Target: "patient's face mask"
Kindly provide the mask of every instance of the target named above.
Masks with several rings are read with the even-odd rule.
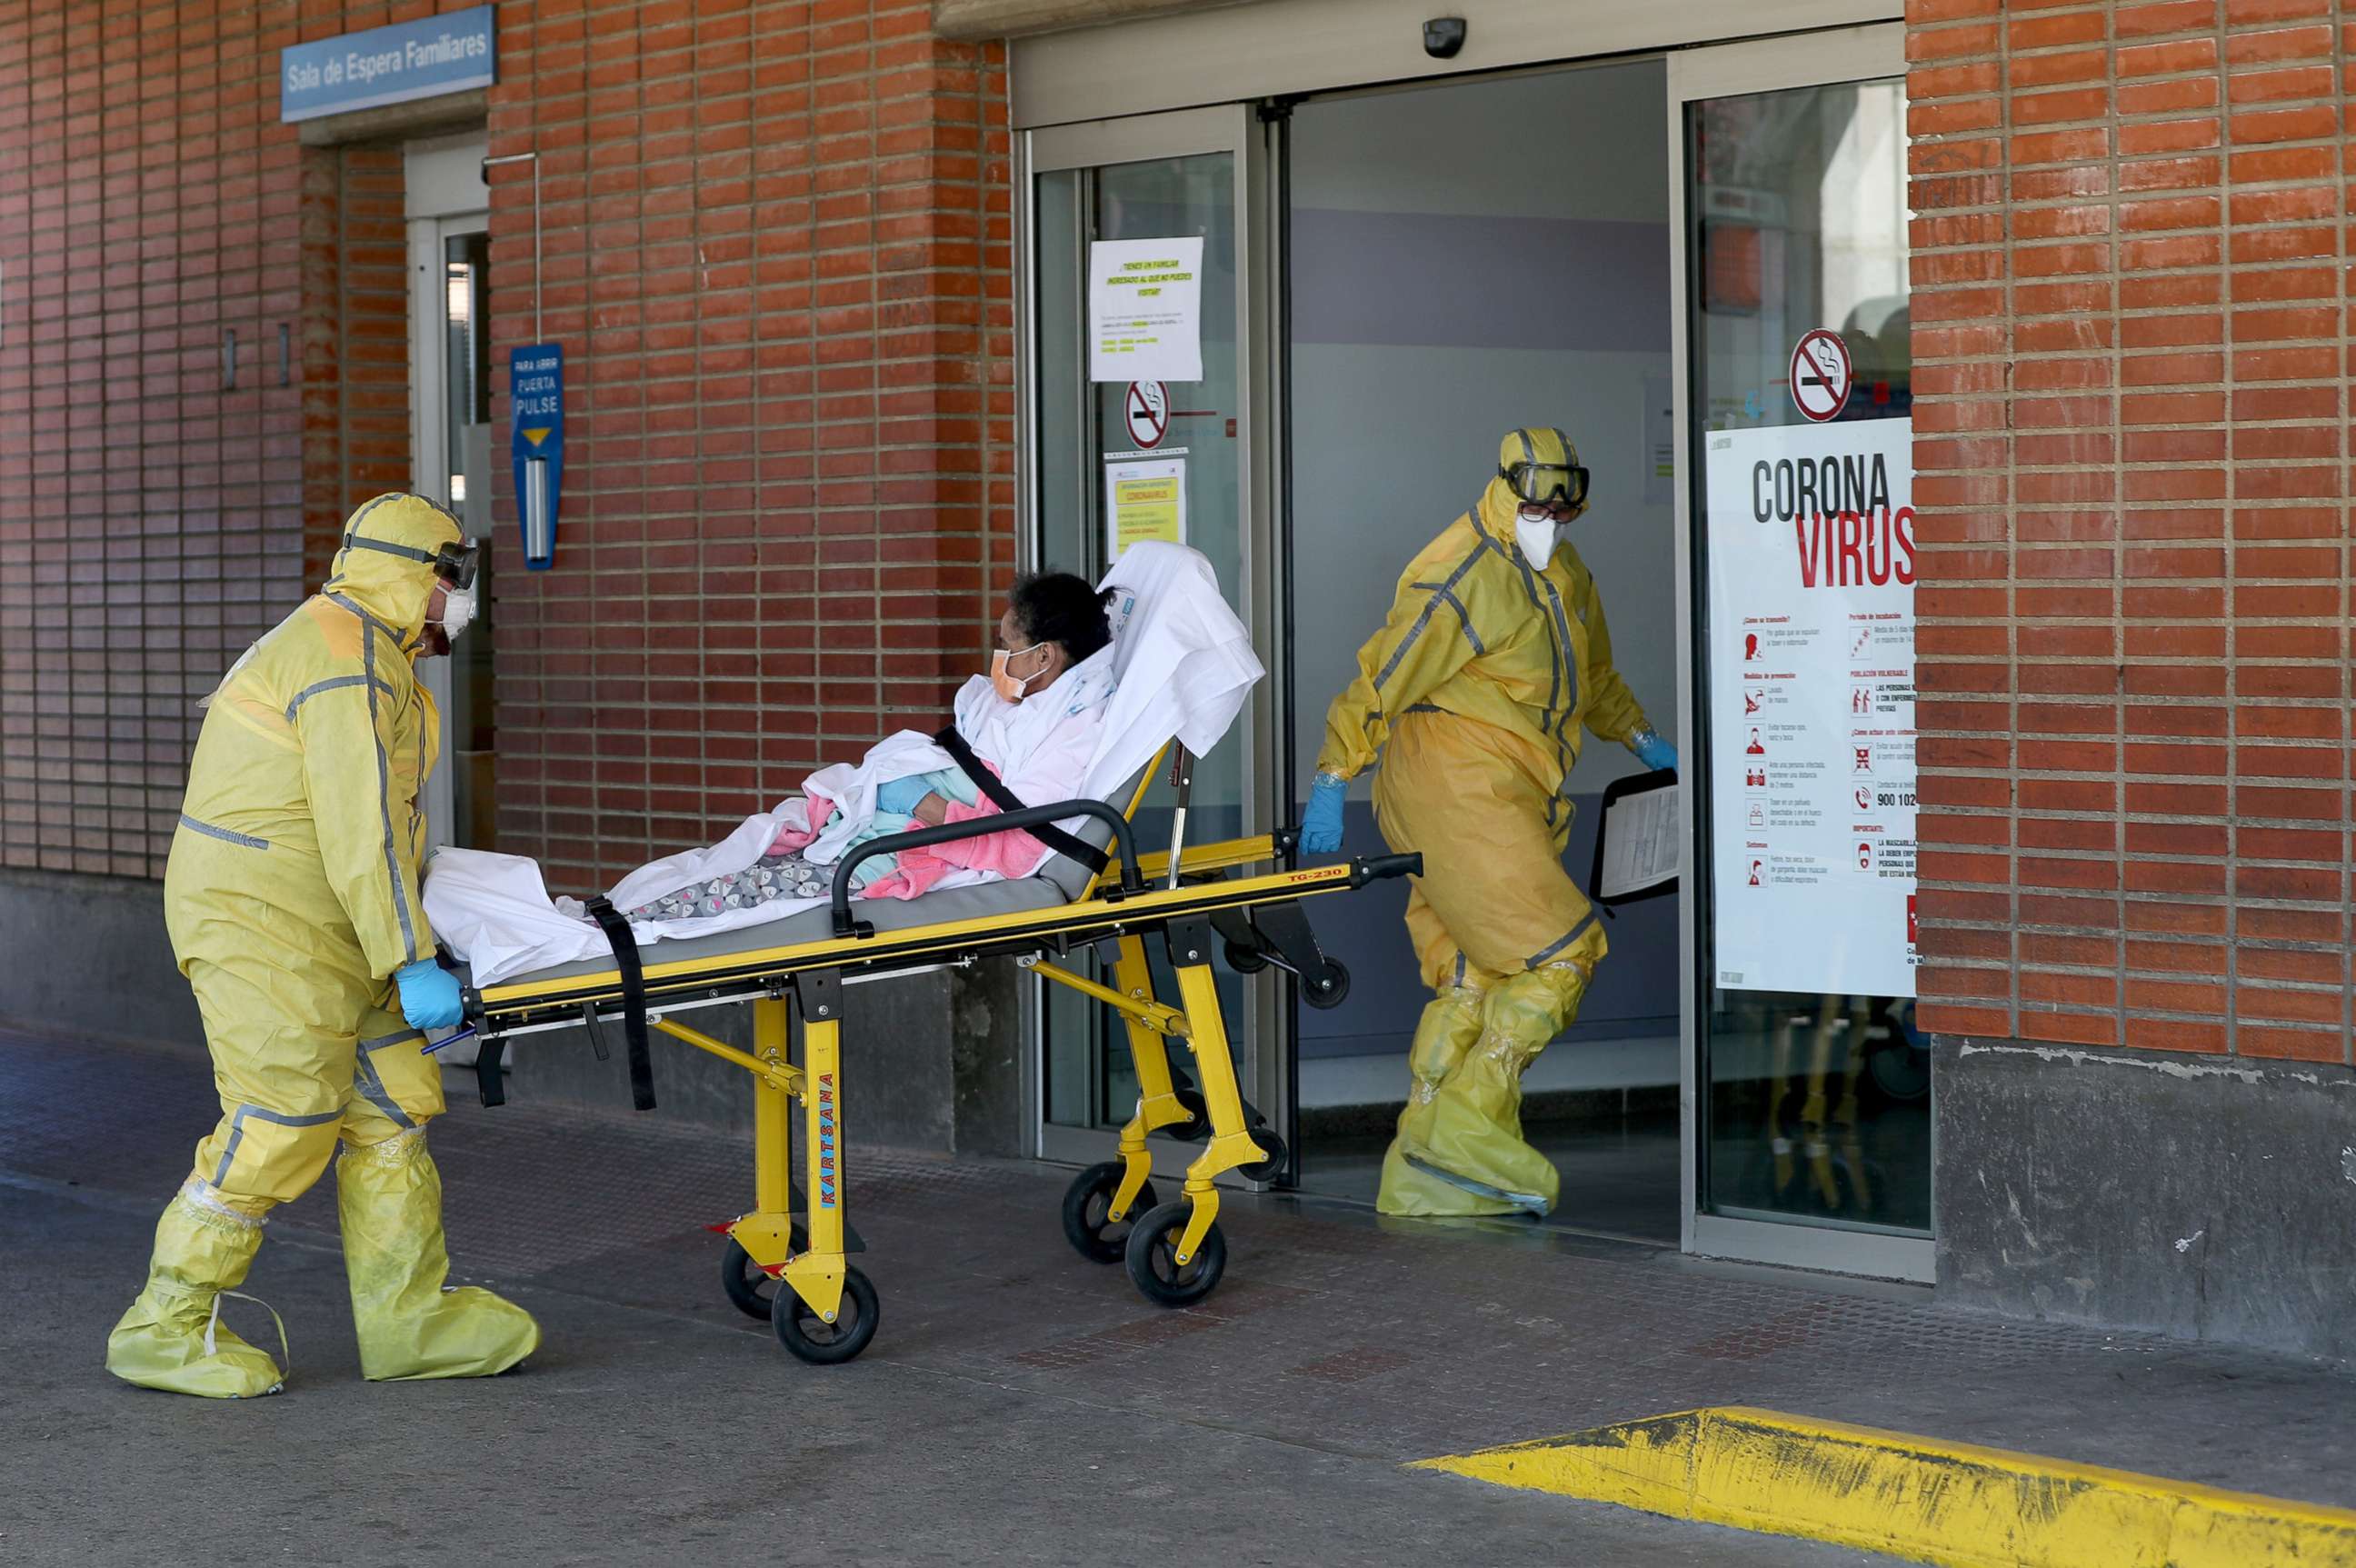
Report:
[[[1026,677],[1018,677],[1009,671],[1010,660],[1030,656],[1047,645],[1035,643],[1023,649],[1012,650],[999,650],[993,652],[990,676],[993,688],[1001,700],[1011,703],[1021,701],[1026,693],[1028,686],[1046,672],[1044,668]]]

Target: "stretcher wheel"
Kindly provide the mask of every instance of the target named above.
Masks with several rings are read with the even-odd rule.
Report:
[[[1160,1128],[1162,1133],[1184,1143],[1202,1143],[1211,1135],[1212,1128],[1206,1101],[1198,1090],[1191,1087],[1179,1087],[1173,1090],[1173,1097],[1190,1113],[1190,1121]]]
[[[1121,1262],[1136,1217],[1157,1207],[1157,1197],[1150,1180],[1144,1184],[1129,1217],[1116,1225],[1108,1222],[1106,1216],[1125,1173],[1124,1164],[1119,1161],[1098,1164],[1080,1173],[1068,1187],[1063,1204],[1063,1223],[1066,1238],[1082,1257],[1102,1265]]]
[[[1226,943],[1225,955],[1229,967],[1239,974],[1255,974],[1265,970],[1269,963],[1267,956],[1257,948],[1231,940]]]
[[[797,1358],[813,1364],[839,1364],[855,1359],[870,1344],[877,1326],[879,1309],[877,1294],[866,1276],[857,1267],[848,1267],[836,1322],[829,1324],[813,1312],[789,1286],[780,1285],[776,1294],[771,1320],[779,1342]]]
[[[752,1260],[743,1246],[732,1237],[724,1247],[721,1262],[721,1283],[729,1300],[743,1313],[762,1321],[770,1321],[777,1282]],[[797,1220],[791,1227],[789,1246],[797,1253],[808,1248],[803,1226]]]
[[[1126,1267],[1135,1287],[1151,1303],[1172,1308],[1192,1305],[1205,1298],[1217,1285],[1224,1271],[1227,1253],[1223,1234],[1215,1223],[1208,1230],[1197,1255],[1183,1267],[1176,1262],[1176,1247],[1191,1215],[1192,1202],[1182,1199],[1157,1207],[1141,1217],[1130,1233],[1126,1251]]]
[[[777,1282],[755,1263],[744,1247],[732,1238],[726,1242],[721,1262],[721,1283],[730,1302],[747,1316],[765,1320],[771,1319]]]
[[[1307,1005],[1319,1010],[1329,1010],[1340,1005],[1350,992],[1350,976],[1345,965],[1331,958],[1324,960],[1323,971],[1302,977],[1301,999]]]
[[[1249,1134],[1255,1143],[1269,1151],[1267,1158],[1237,1167],[1237,1174],[1254,1182],[1273,1182],[1284,1173],[1288,1159],[1287,1146],[1282,1139],[1268,1127],[1252,1127]]]

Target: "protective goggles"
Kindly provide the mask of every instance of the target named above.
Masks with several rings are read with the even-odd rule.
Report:
[[[472,588],[479,565],[481,547],[473,541],[464,540],[444,544],[437,550],[431,552],[399,543],[348,533],[342,539],[343,547],[370,550],[432,565],[439,578],[459,589]]]
[[[464,590],[473,587],[480,562],[481,547],[470,540],[443,545],[435,554],[434,564],[437,575],[450,585]]]
[[[1586,467],[1524,462],[1501,467],[1499,473],[1521,501],[1531,506],[1582,506],[1588,494],[1589,471]]]

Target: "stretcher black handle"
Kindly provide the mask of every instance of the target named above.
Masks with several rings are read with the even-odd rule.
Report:
[[[1120,889],[1129,895],[1143,891],[1133,833],[1128,819],[1109,804],[1096,800],[1072,800],[991,815],[965,822],[924,828],[870,840],[844,855],[836,866],[831,887],[832,929],[838,938],[873,936],[873,926],[854,919],[850,911],[851,877],[857,866],[870,859],[940,843],[986,836],[998,832],[1018,831],[1085,815],[1107,823],[1111,829],[1120,863]]]
[[[1363,858],[1353,863],[1350,881],[1353,888],[1362,887],[1373,881],[1411,875],[1421,875],[1423,869],[1423,856],[1419,853]]]

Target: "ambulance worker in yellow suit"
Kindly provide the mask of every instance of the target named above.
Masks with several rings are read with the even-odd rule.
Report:
[[[147,1283],[108,1337],[107,1368],[134,1384],[217,1398],[276,1392],[284,1369],[220,1323],[220,1301],[245,1279],[270,1209],[307,1191],[336,1155],[338,1209],[362,1370],[369,1380],[490,1375],[519,1363],[538,1346],[539,1326],[524,1310],[480,1288],[447,1289],[440,1178],[424,1143],[424,1123],[444,1108],[438,1070],[422,1031],[461,1022],[458,983],[440,967],[418,891],[426,826],[416,799],[435,761],[439,717],[413,664],[447,650],[472,615],[474,554],[450,514],[415,495],[382,495],[350,515],[327,583],[235,663],[209,701],[164,881],[169,935],[206,1028],[223,1115],[197,1148],[193,1172],[159,1219]]]
[[[1359,677],[1332,703],[1301,841],[1308,853],[1339,849],[1346,781],[1382,758],[1373,789],[1377,824],[1392,850],[1425,857],[1405,916],[1424,981],[1434,993],[1411,1043],[1409,1096],[1384,1164],[1378,1207],[1388,1215],[1450,1216],[1549,1211],[1558,1197],[1559,1173],[1520,1135],[1521,1072],[1572,1019],[1608,944],[1590,904],[1561,866],[1572,815],[1567,785],[1587,732],[1629,747],[1650,768],[1675,768],[1676,750],[1655,732],[1614,667],[1603,608],[1591,575],[1560,531],[1585,510],[1589,474],[1561,430],[1525,427],[1503,438],[1498,468],[1473,510],[1449,526],[1402,573],[1387,622],[1358,652]]]

